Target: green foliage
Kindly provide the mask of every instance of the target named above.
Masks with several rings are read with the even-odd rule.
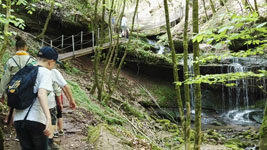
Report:
[[[156,54],[151,51],[152,47],[153,46],[149,44],[144,40],[146,39],[134,38],[133,38],[131,43],[128,48],[128,55],[129,55],[134,58],[147,64],[167,65],[170,65],[172,62],[170,58],[164,55],[162,55]],[[126,45],[123,45],[122,48],[125,48]],[[130,59],[133,60],[135,59]]]
[[[9,51],[5,51],[4,56],[2,58],[0,68],[0,79],[2,77],[4,70],[4,66],[7,61],[10,57],[11,55]]]
[[[11,15],[10,16],[9,20],[7,20],[6,15],[7,14],[4,14],[0,13],[0,23],[3,24],[11,23],[12,24],[19,28],[24,29],[25,25],[24,20],[16,17],[17,16]],[[23,5],[25,6],[29,3],[25,0],[19,0],[17,1],[11,1],[11,5]],[[0,4],[3,9],[7,9],[6,3],[5,5],[2,1],[1,2],[0,0]],[[0,40],[3,40],[4,39],[4,35],[2,34],[4,34],[1,30],[0,32]],[[8,32],[7,35],[10,36],[15,35],[15,33],[13,32]],[[14,12],[13,8],[12,10],[11,8],[10,12]]]
[[[267,42],[266,38],[267,36],[267,22],[265,22],[258,24],[257,23],[261,21],[261,20],[257,13],[255,12],[253,13],[245,16],[241,16],[236,14],[229,14],[232,15],[229,23],[226,23],[216,28],[206,30],[198,34],[193,37],[193,41],[203,42],[209,44],[217,43],[215,46],[216,49],[220,49],[223,44],[231,45],[234,40],[245,40],[244,45],[250,46],[251,45],[263,45],[258,48],[254,49],[250,49],[249,51],[238,53],[232,53],[233,57],[234,56],[246,57],[252,55],[263,54],[263,50],[266,46]]]
[[[172,105],[176,104],[176,99],[175,101],[176,94],[174,88],[174,87],[163,85],[156,85],[151,88],[152,93],[155,94],[158,100],[159,105],[162,106],[174,106]]]
[[[73,66],[68,62],[66,62],[65,61],[64,66],[66,73],[70,74],[71,75],[80,75],[82,72],[77,68]]]
[[[90,100],[85,92],[86,91],[83,91],[77,83],[71,81],[67,81],[71,88],[74,98],[79,106],[87,109],[93,113],[101,117],[102,122],[103,120],[110,124],[121,124],[126,120],[123,118],[110,108],[107,106],[106,106],[103,108]]]
[[[257,74],[252,72],[238,72],[234,73],[220,74],[215,74],[201,75],[194,79],[189,79],[185,81],[181,82],[176,82],[177,85],[188,84],[202,83],[213,84],[221,83],[226,85],[227,86],[235,86],[235,84],[233,83],[231,83],[231,81],[235,81],[241,79],[250,77],[261,78],[267,75],[267,74],[265,75],[264,76],[264,72],[267,73],[267,72],[264,71],[259,71],[263,73],[261,73]]]

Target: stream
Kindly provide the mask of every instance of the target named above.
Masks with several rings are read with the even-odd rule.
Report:
[[[265,104],[265,95],[256,88],[258,84],[256,79],[250,78],[246,79],[244,78],[239,80],[228,82],[236,85],[231,87],[227,87],[224,85],[220,85],[219,91],[217,87],[217,89],[212,89],[212,87],[202,87],[202,104],[203,108],[202,117],[202,123],[220,126],[223,125],[235,125],[250,126],[257,125],[261,124],[263,116],[263,107],[258,109],[255,105],[260,102],[261,106]],[[221,61],[221,65],[226,67],[221,69],[221,73],[235,73],[242,72],[255,71],[255,68],[265,69],[266,61],[256,58],[227,58]],[[152,40],[148,39],[147,42],[157,50],[153,53],[161,54],[165,54],[171,51],[169,48],[162,45],[158,44],[156,40]],[[191,108],[192,120],[193,122],[195,113],[194,106],[194,86],[190,85]],[[189,74],[190,79],[193,74],[193,55],[189,54],[188,62]],[[178,117],[177,110],[171,109],[165,108],[174,114]],[[261,82],[265,90],[266,89],[265,82],[266,82],[264,77]],[[183,59],[179,62],[183,64]],[[162,111],[160,114],[162,115]]]

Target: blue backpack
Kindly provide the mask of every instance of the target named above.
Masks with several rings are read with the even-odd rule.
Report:
[[[10,121],[13,111],[14,108],[20,110],[28,108],[30,105],[30,107],[24,119],[25,121],[27,117],[32,106],[38,94],[33,92],[38,72],[38,70],[39,66],[26,65],[26,66],[21,69],[15,74],[11,80],[7,85],[6,94],[7,92],[7,105],[12,108],[11,109],[8,119],[8,125]]]

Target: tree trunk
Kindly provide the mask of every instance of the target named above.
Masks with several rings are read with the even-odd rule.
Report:
[[[204,8],[206,19],[207,22],[209,20],[206,7],[205,0],[202,0]]]
[[[242,0],[242,2],[246,9],[248,9],[252,14],[254,10],[253,9],[251,5],[248,0]]]
[[[210,1],[210,5],[212,10],[213,16],[216,12],[215,7],[212,0],[208,0]],[[194,1],[195,0],[193,0],[193,1]]]
[[[11,0],[6,0],[6,7],[7,5],[6,10],[6,19],[7,21],[4,26],[4,40],[3,45],[0,52],[0,58],[2,59],[3,56],[5,52],[8,45],[9,36],[8,29],[9,31],[9,26],[11,11],[10,12],[11,8]]]
[[[114,84],[111,90],[111,92],[108,97],[108,99],[110,98],[114,91],[118,83],[118,81],[120,74],[121,69],[125,59],[126,58],[130,43],[131,45],[132,43],[131,44],[132,36],[132,35],[134,27],[135,20],[138,9],[139,4],[139,0],[136,0],[136,4],[134,14],[132,20],[132,24],[130,33],[128,42],[127,43],[123,56],[120,62],[119,66],[117,70],[116,77]]]
[[[257,0],[254,0],[254,4],[255,10],[258,14],[259,15],[258,7],[257,4]]]
[[[53,0],[51,0],[51,3],[49,13],[46,19],[45,24],[41,33],[39,33],[41,34],[36,37],[39,38],[41,39],[45,37],[44,36],[47,30],[48,25],[52,15],[54,9],[55,3],[55,1]]]
[[[109,20],[108,24],[109,32],[109,38],[110,42],[109,49],[107,56],[105,60],[104,67],[105,65],[102,77],[102,80],[101,89],[105,90],[103,88],[103,87],[106,81],[106,74],[109,67],[111,61],[114,54],[114,51],[115,49],[113,45],[113,37],[112,24],[112,20],[111,22],[112,15],[114,4],[114,0],[112,0],[111,4],[111,8],[109,14]]]
[[[95,2],[94,19],[94,24],[93,28],[94,28],[93,30],[95,34],[96,47],[94,47],[94,54],[95,52],[94,59],[94,67],[95,83],[94,83],[96,88],[97,88],[98,95],[98,99],[101,100],[102,98],[102,93],[101,88],[99,83],[99,79],[98,75],[99,77],[98,71],[99,73],[99,63],[100,59],[98,47],[99,43],[98,34],[97,35],[98,31],[98,22],[97,20],[98,4],[99,1],[97,0]],[[94,93],[94,92],[93,88],[90,92],[90,93]]]
[[[242,5],[239,0],[236,0],[240,7],[242,14],[244,13],[242,6]]]
[[[191,113],[190,106],[190,95],[189,86],[188,84],[184,84],[185,101],[186,103],[186,118],[185,135],[185,150],[190,150],[190,132],[191,116],[190,111]],[[186,80],[189,78],[188,65],[188,35],[187,31],[188,29],[188,25],[189,7],[189,0],[186,0],[185,16],[184,33],[183,48],[184,46],[184,80]],[[205,8],[205,3],[204,6]],[[205,10],[206,12],[206,9]]]
[[[195,121],[195,128],[196,132],[195,137],[195,141],[194,150],[200,150],[201,138],[201,88],[199,83],[196,83],[194,87],[195,99],[195,108],[196,112]],[[193,44],[193,56],[194,64],[193,62],[194,70],[194,76],[195,78],[199,76],[200,74],[200,70],[198,58],[199,58],[199,44],[196,40]],[[198,25],[199,21],[198,16],[198,0],[193,0],[193,35],[195,35],[199,33],[199,29]]]
[[[109,73],[108,85],[109,93],[107,97],[105,99],[105,103],[107,103],[109,101],[110,97],[111,96],[113,91],[112,90],[112,84],[113,78],[112,74],[113,76],[113,71],[115,67],[117,59],[119,48],[120,37],[119,36],[120,32],[118,32],[117,35],[116,44],[115,53],[112,61],[112,65]],[[124,0],[123,3],[122,11],[119,17],[119,19],[116,25],[118,29],[121,29],[121,24],[122,18],[124,14],[126,4],[126,0]]]
[[[267,139],[267,101],[266,99],[265,106],[264,115],[262,124],[260,128],[260,146],[259,144],[260,150],[266,150],[267,148],[267,141],[266,143]]]
[[[179,82],[179,79],[177,65],[176,53],[174,48],[174,44],[172,38],[170,27],[169,13],[168,4],[167,0],[164,0],[164,7],[165,11],[166,25],[168,38],[170,49],[171,47],[172,56],[173,70],[174,82]],[[176,84],[175,87],[177,98],[178,108],[182,125],[183,129],[185,129],[185,122],[183,108],[183,104],[181,96],[180,88],[181,87]]]

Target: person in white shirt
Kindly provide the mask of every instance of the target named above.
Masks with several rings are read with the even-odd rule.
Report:
[[[128,20],[125,16],[124,14],[121,21],[122,34],[122,38],[123,37],[127,38],[128,34],[127,29],[127,24]]]
[[[51,125],[51,116],[49,110],[48,103],[48,99],[47,97],[48,93],[53,91],[51,73],[51,71],[54,67],[58,58],[58,54],[53,48],[49,47],[42,47],[38,53],[38,59],[37,63],[40,67],[39,66],[36,82],[34,86],[34,93],[37,93],[37,97],[32,106],[25,121],[24,119],[28,111],[30,106],[26,109],[20,110],[15,109],[14,119],[14,123],[18,138],[20,140],[20,144],[23,150],[48,150],[48,137],[51,133],[52,126]]]
[[[62,135],[63,133],[63,128],[62,110],[63,108],[60,101],[61,93],[62,92],[61,88],[62,88],[69,101],[69,104],[71,109],[75,109],[76,108],[76,104],[71,92],[71,91],[66,81],[63,77],[61,73],[56,69],[52,69],[51,71],[51,75],[53,82],[53,92],[51,92],[48,96],[48,103],[52,120],[53,132],[51,133],[54,133],[56,129],[56,125],[57,119],[58,117],[59,130]],[[55,143],[54,145],[53,137],[57,135],[55,134],[51,134],[48,138],[48,144],[51,149],[58,149],[58,147]]]

